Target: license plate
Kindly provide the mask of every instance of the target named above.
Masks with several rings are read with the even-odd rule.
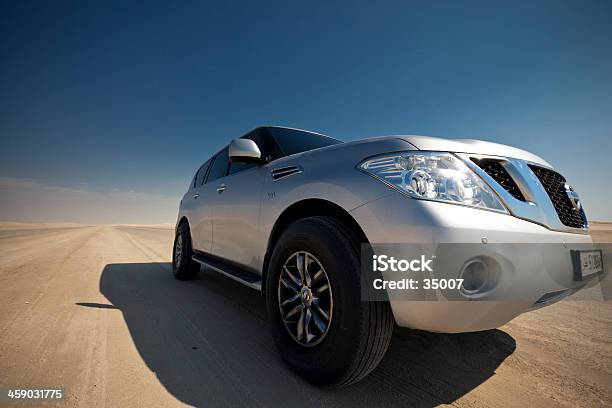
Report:
[[[574,268],[574,281],[581,281],[590,276],[598,273],[603,272],[603,259],[601,250],[589,250],[585,251],[577,250],[572,250],[571,255]]]

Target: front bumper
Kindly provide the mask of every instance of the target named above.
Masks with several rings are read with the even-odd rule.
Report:
[[[489,288],[477,296],[467,296],[459,294],[450,298],[444,295],[423,296],[421,300],[405,300],[389,293],[389,299],[396,321],[399,326],[431,331],[451,333],[485,330],[501,326],[524,312],[553,303],[586,285],[588,281],[574,281],[570,249],[591,249],[593,245],[589,235],[552,231],[540,225],[505,214],[443,203],[410,199],[398,193],[393,192],[388,195],[354,209],[350,213],[362,227],[370,243],[374,245],[425,244],[439,247],[456,244],[446,257],[443,268],[435,271],[435,277],[456,278],[468,260],[480,257],[488,257],[498,264],[499,270]]]

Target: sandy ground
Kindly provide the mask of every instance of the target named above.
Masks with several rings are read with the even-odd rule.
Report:
[[[449,404],[460,407],[503,406],[612,406],[612,302],[601,302],[601,291],[597,286],[582,294],[579,300],[569,300],[523,315],[497,330],[470,334],[444,335],[397,329],[383,363],[361,383],[342,390],[326,390],[310,386],[283,366],[269,337],[263,302],[259,294],[213,272],[203,272],[199,280],[182,283],[171,278],[169,262],[173,229],[167,226],[2,225],[0,231],[0,387],[60,387],[66,390],[67,398],[56,405],[89,407],[224,406],[435,406]],[[597,239],[612,242],[612,224],[594,227]]]

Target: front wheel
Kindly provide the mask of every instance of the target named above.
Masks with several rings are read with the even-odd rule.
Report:
[[[266,303],[273,336],[282,358],[290,368],[312,383],[329,386],[344,386],[359,381],[376,367],[387,350],[393,329],[393,317],[388,303],[361,301],[359,243],[338,220],[328,217],[310,217],[295,222],[281,236],[273,252],[266,281]]]

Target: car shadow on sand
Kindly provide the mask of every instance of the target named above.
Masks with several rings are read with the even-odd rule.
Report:
[[[139,354],[166,389],[180,401],[193,406],[231,406],[235,405],[280,406],[414,406],[430,407],[455,401],[494,375],[496,369],[515,349],[515,340],[505,332],[498,330],[466,334],[446,335],[396,328],[388,353],[377,369],[358,384],[341,389],[318,388],[304,381],[290,371],[279,358],[269,334],[264,303],[260,294],[213,272],[203,270],[198,280],[187,282],[174,281],[168,263],[126,263],[106,265],[101,275],[100,290],[112,305],[121,310]],[[84,308],[93,304],[81,303]]]

